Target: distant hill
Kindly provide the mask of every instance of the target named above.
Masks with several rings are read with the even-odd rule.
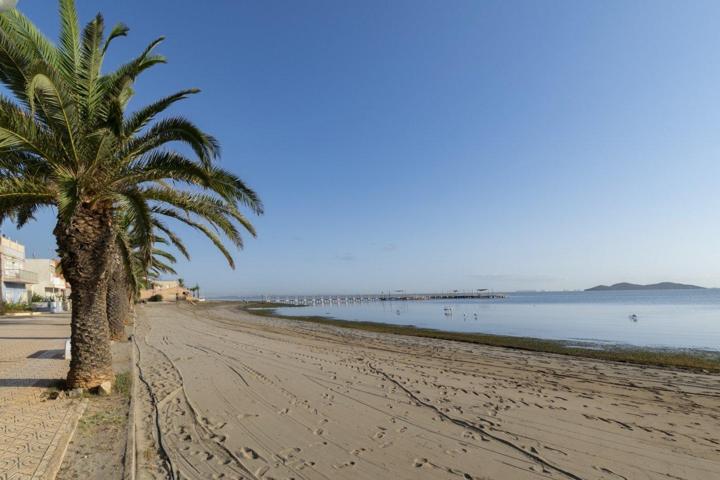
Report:
[[[602,285],[597,286],[584,290],[587,291],[612,291],[635,290],[674,290],[697,289],[704,289],[704,287],[693,285],[668,282],[664,282],[646,285],[641,285],[624,282],[622,283],[618,283],[610,286]]]

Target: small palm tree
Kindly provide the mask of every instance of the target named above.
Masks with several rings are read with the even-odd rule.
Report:
[[[166,250],[155,245],[172,245],[185,259],[190,260],[190,255],[183,241],[159,219],[162,214],[156,213],[152,218],[153,233],[149,236],[143,227],[143,221],[138,226],[131,223],[138,218],[133,213],[132,206],[124,202],[116,212],[115,226],[116,230],[116,244],[112,256],[107,293],[107,314],[111,340],[121,340],[124,336],[124,326],[134,314],[134,302],[139,296],[140,289],[148,287],[147,278],[157,279],[163,274],[178,274],[171,266],[177,262],[176,258]],[[185,287],[184,279],[178,278],[179,287]],[[203,224],[196,223],[191,226],[196,229]]]
[[[127,207],[116,212],[116,242],[112,254],[110,267],[108,275],[108,284],[106,302],[107,316],[110,338],[115,341],[124,338],[124,328],[133,314],[133,301],[137,296],[141,287],[142,278],[161,273],[176,273],[170,265],[176,263],[176,258],[170,253],[154,245],[172,243],[163,236],[155,234],[143,237],[137,234],[131,223],[132,217]],[[187,258],[187,250],[178,237],[172,241]],[[147,259],[144,253],[147,248],[151,249],[151,256]]]
[[[165,62],[164,57],[152,53],[162,38],[151,43],[140,55],[112,72],[102,73],[103,58],[113,41],[128,34],[128,28],[119,23],[106,37],[103,18],[98,14],[82,31],[79,27],[74,0],[60,0],[60,38],[57,45],[49,41],[25,16],[15,10],[0,14],[0,82],[13,94],[14,100],[0,95],[0,218],[11,216],[20,226],[32,218],[38,208],[50,206],[58,211],[54,230],[63,272],[72,288],[72,358],[67,381],[69,388],[91,388],[113,378],[106,307],[108,276],[117,233],[115,223],[117,209],[128,207],[137,235],[152,235],[153,226],[164,232],[170,228],[156,222],[159,215],[174,219],[202,231],[233,265],[232,257],[217,232],[222,232],[234,245],[242,246],[238,225],[254,235],[254,228],[240,210],[242,206],[259,215],[263,208],[256,194],[236,176],[215,166],[219,151],[218,142],[184,117],[157,119],[169,106],[198,92],[194,89],[178,92],[130,114],[126,112],[136,78],[149,68]],[[194,155],[187,156],[167,148],[173,141],[187,144]],[[152,256],[152,247],[144,244],[138,254],[147,259]]]

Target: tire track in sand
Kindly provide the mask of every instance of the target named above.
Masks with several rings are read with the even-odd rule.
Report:
[[[198,414],[197,410],[190,401],[185,390],[182,376],[174,362],[161,350],[148,343],[146,332],[137,343],[139,355],[139,374],[141,380],[149,390],[155,415],[155,433],[161,454],[167,461],[171,479],[211,480],[230,478],[241,480],[259,478],[244,465],[243,461],[223,444],[226,438],[216,428]]]

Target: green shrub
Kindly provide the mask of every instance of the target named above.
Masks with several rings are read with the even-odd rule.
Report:
[[[160,294],[155,294],[148,298],[148,301],[153,302],[159,302],[163,301],[163,296]]]
[[[31,311],[29,304],[22,302],[6,302],[4,305],[6,313],[14,313]]]
[[[132,380],[129,372],[124,372],[116,375],[115,390],[117,393],[129,398],[131,394],[131,390]]]
[[[38,302],[42,302],[47,301],[47,298],[43,297],[40,295],[34,292],[32,293],[31,302],[35,303]]]

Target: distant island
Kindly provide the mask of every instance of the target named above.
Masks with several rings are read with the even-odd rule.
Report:
[[[634,290],[675,290],[698,289],[702,289],[706,288],[694,285],[684,284],[669,282],[664,282],[646,285],[641,285],[624,282],[611,285],[612,286],[600,285],[584,290],[587,291],[611,291]]]

